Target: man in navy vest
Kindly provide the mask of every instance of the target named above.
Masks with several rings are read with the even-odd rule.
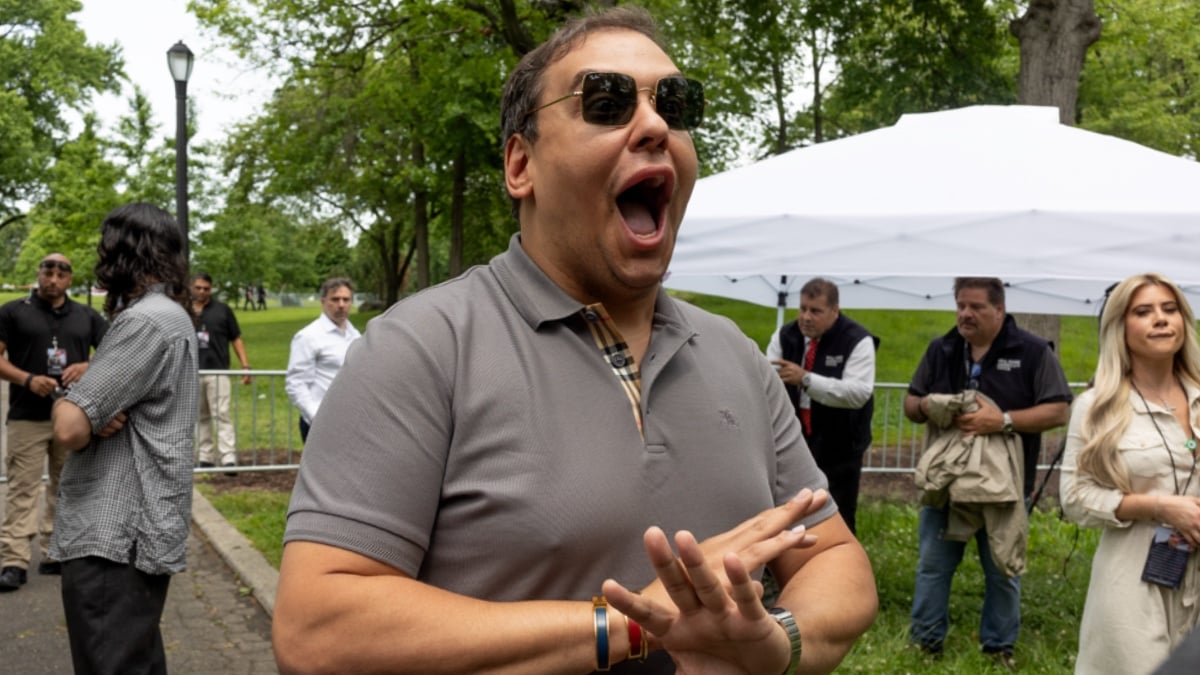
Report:
[[[930,343],[914,375],[904,402],[904,414],[915,423],[927,422],[929,394],[956,394],[970,388],[987,395],[998,407],[984,404],[978,411],[955,417],[955,425],[966,434],[1008,433],[1020,435],[1024,450],[1024,494],[1032,493],[1043,431],[1067,423],[1072,395],[1060,364],[1049,342],[1016,326],[1014,319],[1006,314],[1003,282],[996,278],[962,277],[955,279],[956,327]],[[952,579],[967,543],[942,539],[947,523],[947,508],[924,506],[919,515],[919,556],[909,638],[930,653],[940,653],[948,630],[948,607]],[[1020,579],[1007,577],[993,563],[985,527],[975,533],[979,556],[985,577],[985,593],[979,635],[982,649],[1010,667],[1020,623]]]
[[[801,421],[805,439],[819,467],[827,476],[830,494],[851,531],[855,531],[855,519],[863,455],[872,443],[873,394],[875,379],[875,353],[879,340],[859,324],[839,312],[839,288],[827,279],[813,278],[802,287],[799,315],[796,321],[785,324],[771,337],[766,354],[776,367]]]

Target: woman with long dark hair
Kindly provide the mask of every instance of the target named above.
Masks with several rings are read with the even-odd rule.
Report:
[[[1158,274],[1140,274],[1123,281],[1112,290],[1101,317],[1099,360],[1093,388],[1079,396],[1072,412],[1061,479],[1062,504],[1068,517],[1081,525],[1104,528],[1094,557],[1090,584],[1081,623],[1076,673],[1147,673],[1153,671],[1200,621],[1200,555],[1200,476],[1196,476],[1197,430],[1200,426],[1200,355],[1193,312],[1178,286]]]

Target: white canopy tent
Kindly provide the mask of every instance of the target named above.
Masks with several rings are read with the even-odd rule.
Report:
[[[1061,125],[1055,108],[1020,106],[979,106],[943,112],[904,115],[894,126],[793,151],[698,181],[684,220],[665,285],[669,288],[730,297],[780,309],[797,306],[800,286],[815,275],[838,282],[842,308],[953,309],[952,280],[954,276],[996,276],[1006,281],[1008,311],[1095,316],[1107,285],[1137,272],[1159,271],[1184,287],[1193,306],[1200,310],[1200,164],[1113,137]]]

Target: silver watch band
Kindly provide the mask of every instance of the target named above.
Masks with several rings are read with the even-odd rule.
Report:
[[[767,610],[771,616],[785,631],[789,639],[791,647],[791,656],[789,662],[782,675],[794,675],[797,671],[801,659],[802,649],[801,636],[793,615],[789,610],[781,607],[775,607]]]

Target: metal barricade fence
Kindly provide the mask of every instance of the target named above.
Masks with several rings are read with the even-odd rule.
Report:
[[[298,468],[303,445],[299,431],[299,414],[288,398],[285,387],[286,370],[250,370],[251,384],[243,385],[241,379],[248,371],[238,370],[200,370],[200,377],[217,376],[218,387],[230,386],[230,412],[238,458],[236,467],[220,467],[219,448],[214,448],[217,466],[213,468],[197,468],[196,473],[291,470]],[[207,422],[210,426],[211,438],[218,439],[220,422],[214,414]]]
[[[201,370],[200,376],[228,376],[219,381],[230,383],[230,417],[233,428],[238,457],[237,467],[221,467],[218,454],[217,468],[196,468],[196,473],[235,472],[291,470],[298,468],[302,443],[298,427],[299,413],[288,399],[284,384],[285,370],[251,370],[252,382],[248,385],[241,385],[241,378],[247,372],[239,370]],[[7,457],[7,431],[8,387],[6,382],[0,389],[0,443],[0,457]],[[214,417],[210,422],[213,439],[219,437],[218,420]],[[0,482],[6,482],[6,461],[0,461]]]
[[[302,446],[298,427],[299,413],[286,396],[283,370],[251,370],[253,379],[250,385],[241,385],[241,378],[246,372],[238,370],[204,370],[201,375],[227,376],[231,397],[230,413],[238,452],[237,467],[196,468],[197,473],[294,470],[298,468]],[[900,473],[913,471],[924,447],[926,425],[913,423],[903,416],[903,404],[907,383],[877,383],[875,390],[875,409],[873,421],[874,445],[864,458],[864,473]],[[1065,428],[1059,427],[1043,434],[1043,446],[1038,468],[1046,470],[1065,433]],[[217,420],[212,418],[212,437],[218,438]],[[0,461],[0,481],[4,481],[4,463]],[[1072,383],[1072,390],[1081,391],[1083,384]],[[5,399],[2,410],[6,418],[7,404]]]

